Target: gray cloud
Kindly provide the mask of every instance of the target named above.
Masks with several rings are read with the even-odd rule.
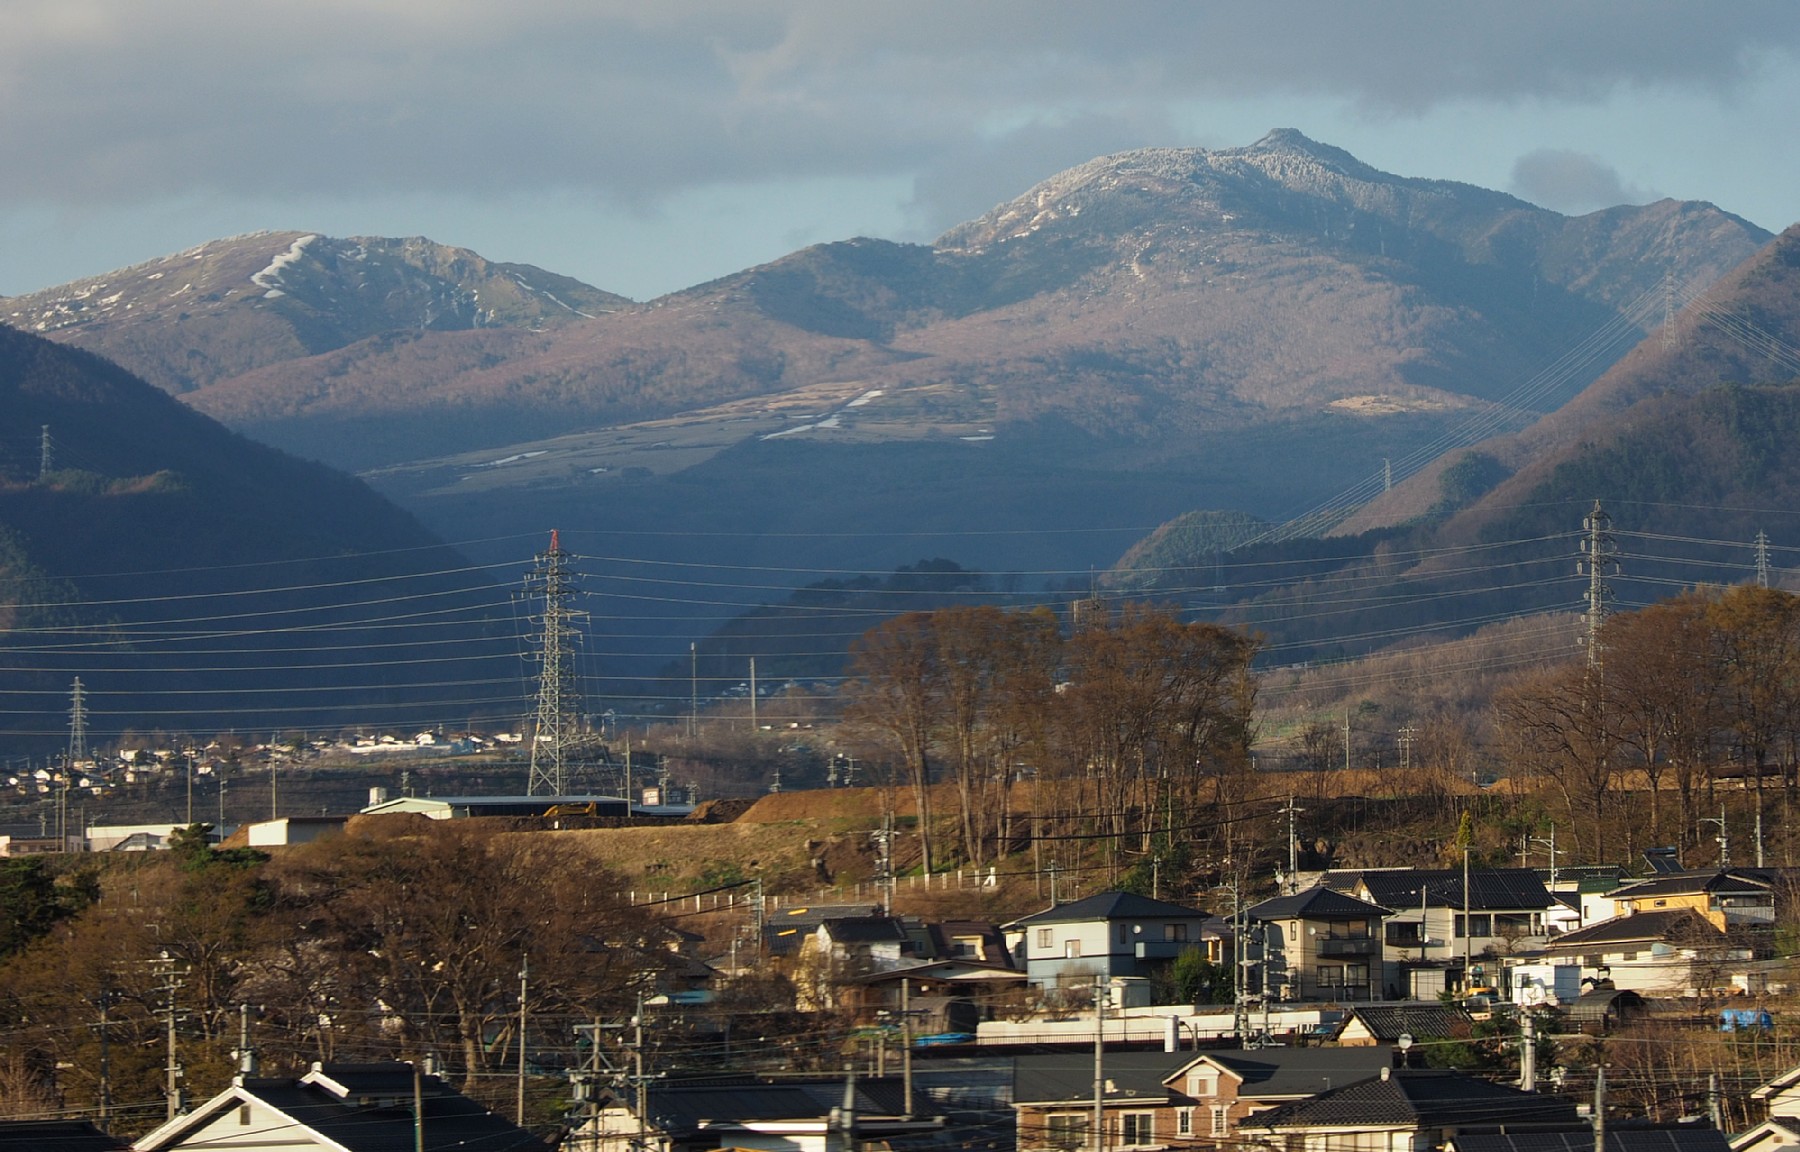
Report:
[[[1510,191],[1528,201],[1566,213],[1578,214],[1623,204],[1643,204],[1659,198],[1654,192],[1625,183],[1614,168],[1593,155],[1565,150],[1541,149],[1519,157],[1512,169]]]
[[[17,204],[122,204],[156,197],[385,194],[417,188],[478,198],[550,189],[645,205],[693,185],[813,176],[913,176],[920,227],[939,227],[1060,166],[1102,151],[1156,141],[1182,101],[1286,94],[1342,100],[1374,117],[1403,117],[1457,101],[1597,100],[1625,85],[1732,93],[1774,54],[1792,55],[1800,41],[1800,6],[1771,0],[1725,6],[1549,0],[1475,6],[1410,0],[1378,6],[1318,2],[1109,5],[1019,0],[812,4],[753,0],[644,4],[636,0],[525,0],[505,7],[477,0],[188,0],[12,0],[0,49],[0,194]]]

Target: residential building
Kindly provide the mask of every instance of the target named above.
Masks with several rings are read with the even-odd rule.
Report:
[[[1754,1090],[1750,1097],[1763,1103],[1768,1111],[1763,1122],[1732,1138],[1730,1142],[1732,1152],[1781,1152],[1800,1147],[1800,1065],[1786,1070]]]
[[[1383,970],[1379,981],[1387,999],[1430,1000],[1446,990],[1471,991],[1488,986],[1503,996],[1509,985],[1506,970],[1517,953],[1542,946],[1548,938],[1547,919],[1561,906],[1532,868],[1421,869],[1394,868],[1326,872],[1324,884],[1391,911],[1383,925]]]
[[[1071,989],[1091,985],[1098,979],[1151,978],[1165,972],[1182,950],[1202,947],[1202,930],[1209,918],[1207,912],[1126,892],[1104,892],[1070,903],[1057,905],[1006,925],[1007,930],[1020,934],[1017,952],[1032,985],[1048,989]]]
[[[1331,1085],[1367,1078],[1392,1063],[1391,1049],[1271,1048],[1248,1050],[1217,1050],[1200,1053],[1108,1052],[1102,1063],[1105,1146],[1109,1150],[1214,1147],[1236,1143],[1239,1123],[1258,1112],[1312,1095]],[[1094,1065],[1085,1054],[1018,1056],[1015,1069],[1014,1104],[1018,1112],[1018,1152],[1066,1152],[1088,1145],[1094,1105]]]
[[[1724,869],[1686,871],[1659,875],[1624,885],[1607,894],[1620,915],[1687,908],[1701,915],[1724,933],[1739,929],[1772,929],[1775,916],[1775,886],[1769,874],[1758,869]]]
[[[1634,990],[1642,995],[1689,996],[1729,989],[1731,969],[1752,959],[1749,947],[1734,946],[1727,934],[1691,905],[1617,916],[1551,940],[1545,949],[1547,959],[1579,962],[1583,982]]]
[[[1322,884],[1304,891],[1263,901],[1247,910],[1247,919],[1261,932],[1261,960],[1253,974],[1253,989],[1276,1000],[1333,1001],[1380,999],[1382,985],[1374,983],[1383,973],[1382,924],[1390,910]]]
[[[1344,1047],[1358,1047],[1397,1044],[1403,1035],[1421,1043],[1467,1040],[1473,1031],[1473,1018],[1463,1008],[1443,1003],[1411,1003],[1371,1004],[1353,1006],[1330,1034],[1331,1042]]]
[[[317,1064],[301,1079],[239,1077],[231,1086],[191,1112],[168,1121],[131,1145],[138,1152],[227,1152],[232,1149],[255,1149],[260,1152],[385,1152],[418,1146],[428,1152],[446,1152],[477,1147],[495,1152],[542,1152],[543,1141],[448,1087],[435,1076],[418,1074],[410,1063]]]
[[[896,1077],[847,1079],[839,1077],[767,1082],[746,1076],[717,1078],[695,1084],[651,1084],[644,1091],[644,1116],[637,1115],[635,1093],[605,1095],[594,1119],[571,1134],[571,1146],[600,1152],[711,1152],[723,1148],[781,1152],[851,1152],[862,1147],[929,1145],[939,1142],[945,1129],[943,1117],[933,1113],[925,1093],[914,1091],[912,1115],[908,1115],[905,1085]]]
[[[1254,1115],[1240,1124],[1240,1132],[1251,1141],[1289,1152],[1425,1152],[1466,1131],[1515,1131],[1575,1126],[1577,1117],[1571,1103],[1446,1070],[1383,1069],[1379,1075],[1317,1093],[1311,1097]]]

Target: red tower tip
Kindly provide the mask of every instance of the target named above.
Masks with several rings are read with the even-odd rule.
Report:
[[[554,552],[559,550],[558,534],[558,530],[553,529],[551,533],[550,544],[550,550]]]

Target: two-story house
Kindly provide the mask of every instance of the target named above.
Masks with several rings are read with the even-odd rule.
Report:
[[[1214,1148],[1237,1143],[1239,1125],[1259,1112],[1305,1098],[1332,1086],[1369,1078],[1392,1063],[1392,1050],[1387,1048],[1271,1048],[1248,1050],[1219,1050],[1202,1053],[1110,1052],[1103,1058],[1101,1106],[1107,1152],[1120,1149]],[[1044,1054],[1016,1058],[1013,1096],[1017,1117],[1017,1145],[1021,1152],[1067,1152],[1093,1146],[1094,1065],[1086,1055]]]
[[[1444,991],[1489,986],[1502,991],[1508,986],[1505,970],[1508,958],[1520,951],[1543,946],[1547,939],[1546,919],[1559,904],[1532,868],[1431,869],[1374,868],[1324,873],[1323,883],[1391,911],[1383,925],[1383,962],[1380,983],[1386,999],[1432,999]]]
[[[1115,890],[1037,912],[1004,927],[1019,939],[1015,949],[1031,984],[1046,989],[1070,989],[1092,985],[1096,980],[1118,978],[1153,978],[1163,973],[1183,950],[1202,947],[1202,928],[1209,918],[1203,910]]]
[[[1261,935],[1261,958],[1252,975],[1252,990],[1276,1000],[1329,1001],[1379,999],[1383,960],[1382,924],[1390,909],[1319,884],[1304,891],[1264,901],[1247,909],[1247,919]]]
[[[1730,988],[1732,968],[1751,958],[1750,948],[1734,945],[1726,933],[1693,908],[1683,906],[1614,917],[1551,940],[1544,951],[1549,961],[1566,960],[1579,963],[1583,981],[1610,980],[1614,986],[1644,995],[1696,995]]]
[[[1494,1083],[1450,1070],[1383,1069],[1377,1076],[1333,1088],[1250,1117],[1239,1128],[1249,1141],[1286,1152],[1427,1152],[1463,1131],[1515,1131],[1573,1126],[1577,1119],[1572,1103]]]
[[[1694,910],[1723,932],[1771,930],[1775,917],[1775,893],[1772,878],[1761,870],[1728,868],[1667,873],[1624,885],[1606,894],[1620,914],[1688,908]]]

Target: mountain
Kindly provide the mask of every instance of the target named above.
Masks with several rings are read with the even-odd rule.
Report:
[[[342,343],[227,339],[235,322],[265,321],[286,305],[255,280],[300,237],[279,235],[230,273],[240,301],[197,357],[219,364],[223,347],[257,347],[240,369],[193,374],[183,400],[245,434],[355,470],[451,540],[509,539],[555,527],[597,561],[600,594],[653,598],[665,608],[614,650],[684,651],[695,631],[825,573],[884,572],[933,554],[1017,583],[1079,583],[1156,525],[1196,508],[1229,509],[1275,523],[1381,470],[1381,461],[1434,453],[1476,416],[1505,431],[1527,426],[1593,381],[1653,323],[1665,272],[1696,288],[1711,284],[1762,246],[1768,233],[1709,204],[1668,201],[1571,218],[1471,185],[1390,175],[1289,130],[1237,149],[1148,149],[1100,158],[1060,174],[925,246],[864,239],[821,245],[645,304],[549,309],[530,324],[430,329],[416,319]],[[46,334],[70,341],[127,332],[140,322],[113,314]],[[775,573],[700,596],[691,583],[717,584],[720,565]],[[145,322],[176,361],[184,331],[167,320]],[[1518,386],[1558,362],[1567,368],[1527,395]],[[1463,477],[1470,492],[1493,479],[1480,467]],[[112,353],[144,371],[121,339]],[[366,331],[344,316],[333,332]]]
[[[315,356],[383,333],[505,329],[536,332],[631,305],[626,299],[529,265],[493,263],[472,252],[419,239],[333,238],[299,232],[267,232],[216,241],[150,262],[0,302],[0,318],[13,326],[112,358],[166,391],[183,394],[273,363]]]
[[[0,717],[16,735],[45,745],[66,737],[71,679],[83,678],[96,738],[132,727],[203,731],[394,721],[422,724],[469,713],[483,696],[483,664],[501,651],[515,686],[518,647],[504,595],[416,521],[356,479],[238,436],[100,357],[0,326],[0,421],[13,432],[0,442],[0,661],[9,672]]]
[[[1657,285],[1670,267],[1686,282],[1707,283],[1752,253],[1767,234],[1709,205],[1668,201],[1571,219],[1474,186],[1389,175],[1286,129],[1238,150],[1148,149],[1101,158],[1058,175],[924,247],[865,240],[818,246],[643,306],[423,241],[335,241],[285,233],[220,244],[115,275],[6,302],[12,322],[105,352],[236,428],[338,464],[366,468],[855,382],[882,393],[872,407],[806,437],[891,440],[944,435],[1003,435],[1052,422],[1128,445],[1134,457],[1156,460],[1181,452],[1181,438],[1224,427],[1324,417],[1411,439],[1509,386]],[[217,297],[206,311],[184,309],[185,297]]]
[[[1207,581],[1206,596],[1228,619],[1257,628],[1288,653],[1353,654],[1429,631],[1465,631],[1492,619],[1540,611],[1582,612],[1588,583],[1577,567],[1583,522],[1598,501],[1609,518],[1617,569],[1604,572],[1618,607],[1639,607],[1689,585],[1739,583],[1755,575],[1757,535],[1766,532],[1771,583],[1800,587],[1792,546],[1800,533],[1800,458],[1787,449],[1800,435],[1800,225],[1788,230],[1680,311],[1671,330],[1645,340],[1570,403],[1522,433],[1484,441],[1379,497],[1329,540],[1252,544],[1222,558],[1205,542],[1181,548],[1184,521],[1175,521],[1128,552],[1112,582],[1124,585],[1142,577],[1141,555],[1159,556],[1153,590],[1198,602],[1193,566],[1226,574]],[[1279,570],[1279,589],[1266,588],[1266,573]]]

